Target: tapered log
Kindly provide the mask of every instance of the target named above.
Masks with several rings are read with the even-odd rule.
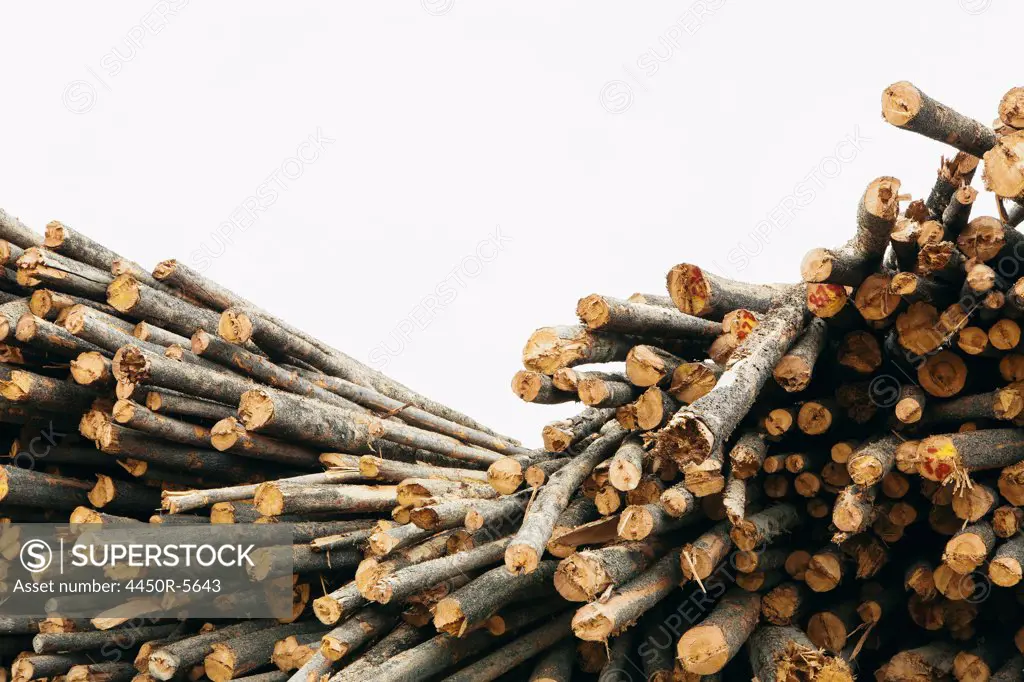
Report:
[[[876,264],[880,262],[889,240],[889,236],[899,210],[898,200],[900,181],[891,177],[880,177],[870,183],[860,202],[857,217],[857,232],[851,240],[838,249],[814,249],[805,256],[801,266],[802,281],[812,283],[827,283],[857,286]]]
[[[243,392],[239,404],[239,417],[247,430],[259,431],[265,429],[286,438],[323,447],[356,453],[364,453],[372,449],[369,444],[381,437],[408,447],[420,448],[479,465],[488,465],[501,458],[500,454],[473,446],[464,445],[453,438],[362,413],[358,413],[275,390],[260,388]]]
[[[642,573],[655,559],[659,549],[658,545],[647,542],[627,542],[604,548],[579,552],[573,554],[560,562],[554,577],[554,585],[562,597],[570,601],[583,602],[593,601],[610,588],[624,583]]]
[[[402,599],[437,582],[449,579],[468,571],[480,569],[500,561],[509,543],[509,537],[488,543],[450,556],[432,560],[402,569],[380,578],[362,594],[367,598],[383,604]]]
[[[761,625],[750,635],[748,648],[751,667],[759,682],[787,682],[791,680],[827,680],[831,682],[848,682],[853,680],[853,674],[844,658],[828,656],[816,648],[802,630],[791,626],[781,626]]]
[[[637,437],[630,436],[624,440],[616,451],[609,465],[609,481],[616,489],[624,492],[636,489],[643,474],[643,463],[645,456],[641,440]]]
[[[737,478],[745,480],[754,477],[762,466],[767,450],[767,446],[763,436],[756,432],[750,431],[741,435],[729,454],[732,475]]]
[[[960,151],[951,159],[942,158],[935,183],[925,203],[932,217],[941,218],[956,191],[964,185],[968,185],[980,161],[978,157]]]
[[[221,403],[237,404],[245,392],[253,388],[252,382],[237,375],[213,370],[203,366],[173,360],[134,344],[121,347],[114,355],[113,372],[118,381],[131,385],[145,384],[173,390]]]
[[[253,471],[251,460],[212,450],[205,450],[169,443],[158,438],[114,424],[106,424],[102,427],[97,443],[103,452],[121,457],[129,457],[180,472],[199,473],[217,480],[236,482],[250,482],[260,477]]]
[[[783,534],[791,532],[801,524],[803,520],[796,507],[787,503],[775,505],[764,510],[748,516],[730,530],[730,538],[740,550],[750,551],[761,546],[767,545]]]
[[[587,641],[605,642],[613,635],[625,629],[672,592],[681,580],[680,553],[678,549],[667,554],[636,578],[614,590],[608,599],[588,604],[577,611],[572,620],[572,629],[578,638]]]
[[[847,468],[851,478],[857,485],[868,487],[880,482],[884,476],[892,470],[895,460],[896,448],[901,441],[896,436],[888,435],[868,440],[857,448],[850,457],[847,463]]]
[[[631,302],[593,294],[580,300],[577,306],[577,314],[582,322],[593,330],[611,331],[642,336],[652,336],[704,338],[712,339],[722,333],[721,324],[666,308]]]
[[[398,503],[396,486],[336,485],[282,484],[275,482],[269,482],[260,485],[257,489],[254,501],[257,510],[265,516],[277,516],[285,514],[304,514],[327,511],[352,513],[378,512],[388,510]]]
[[[148,408],[155,412],[195,418],[208,421],[219,421],[234,415],[236,408],[226,405],[163,389],[151,388],[146,394],[145,403]]]
[[[159,680],[165,681],[174,679],[179,670],[183,672],[202,661],[212,650],[214,644],[277,626],[276,620],[263,620],[249,620],[184,639],[160,647],[150,655],[149,674]]]
[[[88,492],[92,487],[92,482],[57,476],[4,464],[0,469],[0,501],[5,505],[26,507],[30,508],[72,510],[77,506],[89,504]]]
[[[374,679],[383,682],[397,682],[404,680],[429,678],[456,665],[461,661],[493,646],[495,639],[487,630],[479,630],[461,638],[452,638],[443,634],[393,656],[374,669]],[[511,633],[550,616],[554,609],[546,606],[536,607],[523,607],[505,617],[506,632]],[[569,634],[565,633],[539,647],[530,646],[519,662],[524,661]],[[562,623],[557,619],[533,630],[527,637],[549,633],[554,623]],[[480,679],[492,679],[488,673],[482,671]],[[518,654],[510,652],[505,654],[510,660]],[[511,638],[506,634],[505,639],[497,641],[507,641]],[[503,671],[499,670],[494,676],[498,676]]]
[[[1002,587],[1011,587],[1017,585],[1024,577],[1024,536],[1017,535],[1001,545],[997,548],[988,568],[988,574],[993,583]],[[976,557],[980,550],[976,547],[969,550],[972,557]],[[985,549],[984,545],[981,545],[981,549]]]
[[[43,285],[51,289],[102,301],[107,286],[113,279],[112,274],[39,247],[33,247],[25,250],[17,260],[17,283],[24,287],[33,288]]]
[[[947,542],[943,556],[943,561],[955,571],[962,574],[967,574],[978,568],[987,558],[994,548],[996,539],[989,522],[983,521],[966,526]]]
[[[1,238],[24,249],[42,245],[44,237],[27,227],[21,220],[0,208],[0,238]]]
[[[568,506],[571,496],[595,466],[611,455],[627,434],[617,423],[612,422],[602,430],[602,435],[569,463],[550,477],[549,481],[538,493],[530,508],[530,512],[510,544],[505,559],[506,566],[512,573],[529,573],[536,567],[553,530],[559,514]]]
[[[370,641],[393,628],[397,620],[397,615],[394,610],[377,607],[368,607],[361,610],[351,618],[322,637],[320,648],[320,653],[330,662],[337,662]],[[320,676],[314,676],[315,681]]]
[[[941,482],[949,480],[960,483],[966,481],[970,472],[1005,467],[1024,459],[1024,441],[1016,429],[987,429],[978,431],[932,436],[921,441],[917,450],[919,474],[926,479]]]
[[[103,474],[97,474],[97,481],[88,494],[88,499],[93,506],[112,513],[131,514],[147,513],[160,507],[160,493],[158,489],[124,481],[116,481],[110,477]]]
[[[991,128],[968,117],[929,97],[910,82],[900,81],[886,88],[882,96],[882,116],[892,125],[909,130],[937,141],[949,144],[968,154],[980,157],[997,144],[997,137]]]
[[[385,663],[393,657],[413,648],[423,642],[427,636],[425,629],[417,628],[407,624],[400,624],[357,659],[330,678],[331,682],[353,682],[357,680],[364,680],[375,671],[377,667]]]
[[[21,370],[11,370],[0,382],[0,395],[11,402],[30,405],[36,409],[69,413],[73,414],[84,412],[95,398],[96,394],[86,387]]]
[[[116,253],[79,232],[59,221],[53,220],[45,226],[45,237],[42,245],[51,250],[73,259],[107,272],[111,272],[116,260],[120,260],[124,263],[133,266],[133,271],[138,273],[138,277],[149,285],[158,287],[162,286],[139,266],[124,259]]]
[[[225,682],[255,670],[269,662],[276,641],[291,635],[299,635],[324,629],[318,621],[303,621],[305,622],[281,625],[248,633],[212,643],[210,652],[203,660],[206,676],[215,682]]]
[[[210,506],[220,502],[238,501],[252,499],[258,489],[258,484],[245,485],[197,490],[173,491],[168,490],[162,493],[162,508],[173,514],[178,514]],[[278,483],[315,484],[343,483],[353,481],[353,477],[349,472],[333,471],[304,475],[280,480]]]
[[[462,637],[467,633],[478,628],[501,608],[515,601],[548,595],[553,591],[551,582],[558,564],[554,561],[542,561],[534,573],[518,576],[511,575],[501,566],[490,570],[437,603],[434,609],[433,623],[437,630],[455,637]]]
[[[611,408],[589,408],[569,419],[553,422],[545,426],[541,432],[545,450],[551,452],[563,452],[592,434],[596,434],[607,422],[615,417],[615,410]]]
[[[677,649],[679,660],[687,672],[699,675],[713,675],[721,671],[738,652],[757,627],[761,608],[761,595],[734,589],[726,593],[704,621],[685,632],[679,642]]]
[[[711,274],[694,265],[685,263],[674,266],[668,273],[667,286],[672,300],[680,311],[687,314],[707,318],[720,318],[729,312],[740,308],[756,312],[766,312],[779,291],[776,287],[741,283]]]
[[[802,329],[805,311],[802,299],[792,290],[765,317],[730,360],[730,365],[716,387],[703,397],[676,413],[665,428],[655,435],[654,454],[670,457],[681,464],[692,461],[699,462],[709,455],[717,442],[726,440],[752,406],[760,390],[775,367]]]
[[[639,391],[633,385],[623,381],[612,381],[600,378],[588,378],[580,380],[578,385],[579,399],[585,404],[591,407],[601,408],[616,407],[630,403],[638,397]]]
[[[999,138],[989,150],[985,152],[983,176],[986,188],[994,192],[997,196],[1013,199],[1020,199],[1024,193],[1024,168],[1021,163],[1021,149],[1024,144],[1024,134],[1018,131]]]
[[[805,331],[782,358],[773,370],[773,375],[777,383],[787,392],[797,392],[805,390],[812,380],[814,368],[827,340],[827,324],[819,318],[814,318],[809,323]]]
[[[16,682],[28,682],[29,680],[51,678],[66,679],[66,675],[73,667],[90,663],[88,654],[79,653],[66,653],[62,654],[55,654],[19,657],[11,666],[12,679]]]
[[[726,521],[717,524],[690,543],[683,546],[680,556],[682,574],[688,580],[702,581],[707,579],[726,556],[732,547],[732,543],[729,534],[732,525]]]

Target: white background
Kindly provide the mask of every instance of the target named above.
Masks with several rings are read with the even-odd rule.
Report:
[[[1019,42],[1005,31],[1024,11],[1014,0],[948,0],[773,3],[758,0],[606,1],[390,0],[386,2],[225,2],[122,0],[102,3],[5,3],[0,11],[4,99],[0,154],[0,205],[41,231],[47,220],[59,219],[147,266],[174,256],[370,364],[408,384],[534,446],[543,423],[575,411],[574,406],[523,405],[508,389],[525,339],[539,325],[574,323],[575,301],[588,293],[663,292],[665,272],[678,261],[698,262],[723,275],[757,281],[795,280],[805,250],[844,241],[850,233],[857,200],[869,179],[894,174],[915,198],[927,193],[946,147],[888,127],[879,116],[879,94],[888,83],[907,78],[941,101],[988,123],[1001,96],[1019,78]],[[321,146],[300,145],[320,130]],[[261,207],[254,221],[242,206]],[[486,242],[502,234],[499,252]]]

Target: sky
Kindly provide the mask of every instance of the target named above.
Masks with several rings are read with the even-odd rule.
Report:
[[[161,0],[112,0],[102,3],[6,3],[0,6],[0,60],[7,103],[0,119],[0,206],[40,231],[49,220],[60,220],[147,267],[174,257],[373,367],[531,446],[539,444],[542,424],[578,412],[577,405],[524,405],[509,389],[524,343],[535,327],[575,323],[575,301],[589,294],[664,293],[666,272],[677,262],[695,262],[722,276],[762,282],[795,281],[804,251],[845,242],[852,232],[858,199],[871,178],[892,174],[914,198],[927,195],[947,146],[889,127],[880,116],[880,92],[893,81],[910,80],[931,96],[985,123],[995,119],[1000,97],[1013,85],[1020,51],[1002,27],[1024,16],[1024,6],[1011,0],[945,0],[847,3],[704,0],[674,2],[405,0],[372,3]],[[991,197],[982,196],[974,214],[992,213]]]

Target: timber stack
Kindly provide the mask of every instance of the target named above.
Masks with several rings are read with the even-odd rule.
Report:
[[[280,523],[292,529],[293,609],[287,620],[185,621],[63,618],[58,599],[48,619],[0,618],[1,652],[18,682],[48,678],[102,682],[171,680],[349,682],[371,675],[387,682],[434,679],[480,682],[499,678],[562,681],[576,675],[656,680],[842,681],[872,675],[878,680],[1024,681],[1024,346],[1024,240],[1015,227],[1024,219],[1024,87],[1005,94],[994,127],[981,124],[900,81],[881,96],[884,120],[948,146],[932,187],[918,198],[889,175],[871,180],[851,211],[853,238],[805,254],[798,283],[744,284],[685,262],[670,269],[665,293],[580,298],[576,324],[540,328],[529,336],[511,389],[526,403],[580,405],[541,432],[542,447],[532,449],[398,383],[174,260],[148,271],[57,221],[40,234],[0,211],[0,397],[0,431],[11,443],[9,463],[0,470],[0,513],[11,522],[48,521],[113,525]],[[995,216],[971,215],[981,188],[995,194]],[[0,532],[0,552],[6,561],[19,554],[18,534]],[[269,568],[258,562],[249,576],[263,581]]]

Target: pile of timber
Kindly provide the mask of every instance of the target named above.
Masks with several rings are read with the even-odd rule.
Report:
[[[891,176],[872,180],[857,204],[851,241],[805,255],[799,284],[746,284],[683,262],[667,275],[667,295],[587,296],[577,304],[578,325],[545,327],[530,335],[511,388],[522,400],[541,404],[582,403],[574,415],[543,427],[541,449],[528,448],[384,376],[174,260],[161,263],[150,273],[56,221],[40,236],[0,211],[0,253],[8,276],[0,281],[0,431],[12,441],[9,464],[0,469],[0,513],[11,521],[131,524],[288,523],[293,532],[293,610],[287,620],[183,620],[105,615],[87,620],[62,617],[58,598],[47,620],[0,618],[0,651],[18,682],[53,678],[91,682],[166,681],[329,682],[526,679],[563,682],[579,675],[654,680],[840,681],[874,675],[877,680],[1024,681],[1024,347],[1020,347],[1024,302],[1024,245],[1015,225],[1024,220],[1024,88],[1007,92],[992,129],[958,113],[903,81],[884,90],[882,115],[891,123],[953,146],[928,194],[915,199]],[[972,216],[977,168],[999,215]],[[16,558],[20,538],[0,530],[0,556]],[[270,566],[257,561],[251,579],[265,580]]]

